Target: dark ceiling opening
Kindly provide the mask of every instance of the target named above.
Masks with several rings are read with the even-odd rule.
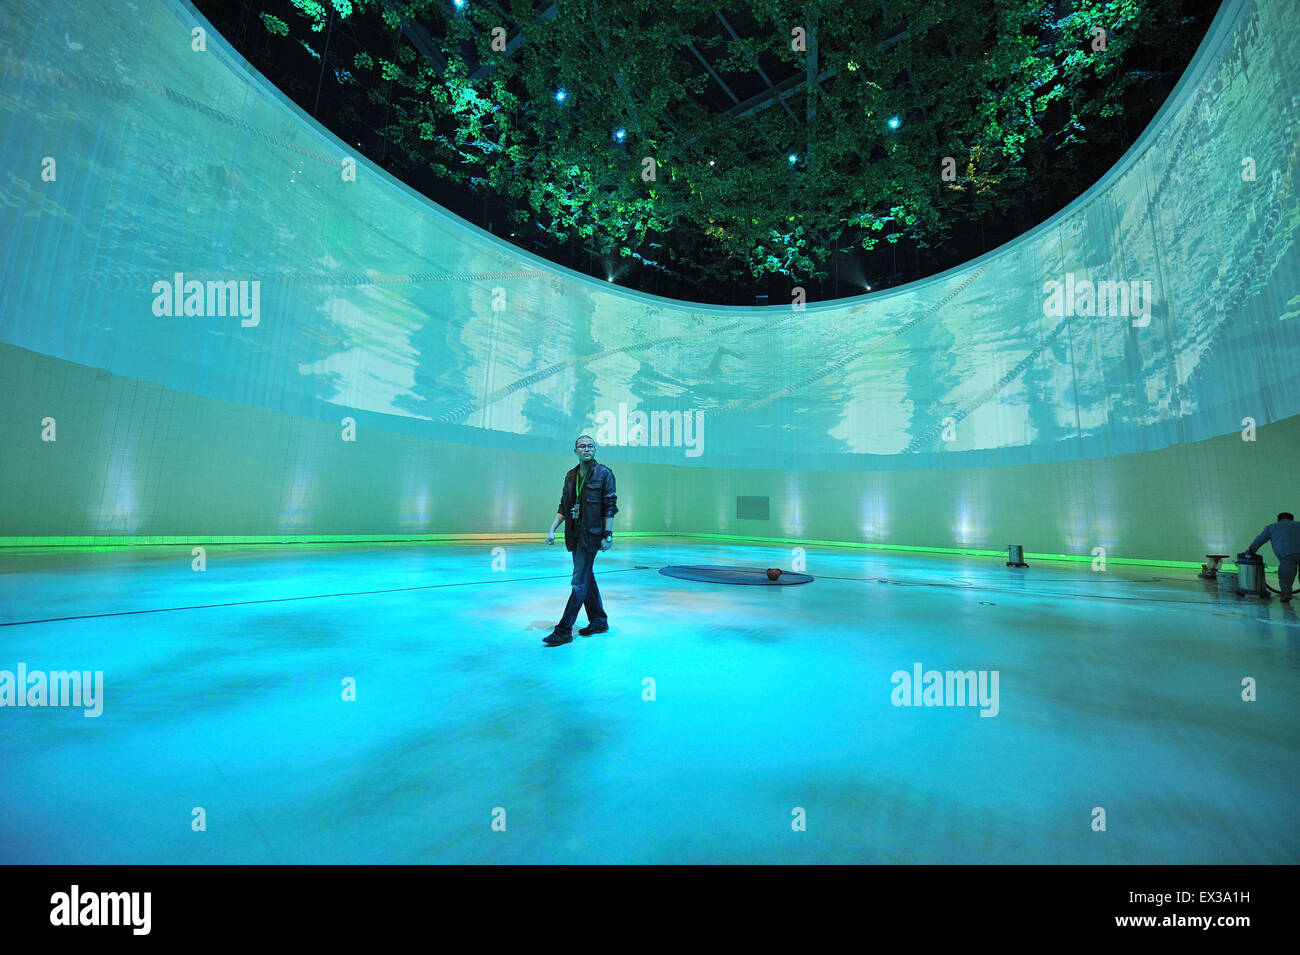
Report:
[[[1043,222],[1095,183],[1131,146],[1176,85],[1218,9],[1211,0],[1124,0],[1033,3],[1016,0],[816,0],[804,3],[757,0],[726,6],[670,0],[518,0],[198,0],[197,7],[247,60],[312,116],[378,165],[463,218],[554,262],[631,288],[688,301],[726,304],[785,303],[801,288],[808,301],[823,301],[901,285],[967,262]]]

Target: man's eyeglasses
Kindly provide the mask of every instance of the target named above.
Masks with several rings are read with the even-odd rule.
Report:
[[[580,450],[586,449],[590,450],[594,450],[594,445],[588,444],[580,444],[575,446],[575,449]]]

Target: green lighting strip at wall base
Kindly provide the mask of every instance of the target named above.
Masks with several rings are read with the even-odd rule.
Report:
[[[250,535],[174,536],[170,535],[138,536],[0,537],[0,549],[66,547],[93,550],[103,550],[147,546],[282,545],[305,544],[443,542],[447,543],[477,541],[533,541],[544,538],[545,534],[397,534],[351,535]],[[645,537],[664,536],[646,533],[615,532],[617,537],[641,536]]]
[[[789,539],[700,534],[679,534],[674,536],[742,543],[788,544],[798,546],[819,546],[964,556],[1007,558],[1007,551],[880,544],[876,543],[815,540],[795,540]],[[1107,563],[1138,566],[1197,569],[1203,565],[1199,562],[1128,558],[1115,557],[1107,555],[1105,559]],[[1090,555],[1079,555],[1032,553],[1025,552],[1024,559],[1091,563],[1095,558]],[[1236,565],[1225,561],[1220,568],[1220,572]]]
[[[141,536],[0,537],[0,549],[35,549],[56,547],[100,551],[147,546],[275,545],[361,543],[459,543],[481,541],[535,542],[545,537],[539,534],[469,534],[389,535],[309,535]],[[933,547],[825,540],[805,540],[714,534],[674,534],[616,531],[615,540],[631,538],[680,538],[729,542],[831,547],[977,557],[1006,558],[1006,550],[993,550]],[[1106,555],[1107,563],[1136,566],[1190,569],[1200,569],[1201,562],[1126,558]],[[1090,555],[1024,553],[1025,560],[1079,562],[1091,563],[1095,558]],[[1236,564],[1225,561],[1219,571],[1236,570]]]

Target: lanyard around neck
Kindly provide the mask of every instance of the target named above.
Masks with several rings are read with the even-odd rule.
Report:
[[[585,481],[590,472],[589,468],[588,474],[584,475],[581,466],[579,466],[576,481],[576,497],[580,502],[583,486],[585,485]]]

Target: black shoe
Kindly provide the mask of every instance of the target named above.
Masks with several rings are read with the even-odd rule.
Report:
[[[578,631],[580,635],[585,636],[608,632],[609,628],[607,624],[599,627],[589,624],[588,626],[583,628]]]
[[[1282,603],[1288,603],[1292,598],[1294,594],[1292,593],[1287,593],[1282,595],[1280,599]]]
[[[557,628],[542,640],[548,646],[557,646],[572,642],[573,638],[571,631],[562,631]]]

